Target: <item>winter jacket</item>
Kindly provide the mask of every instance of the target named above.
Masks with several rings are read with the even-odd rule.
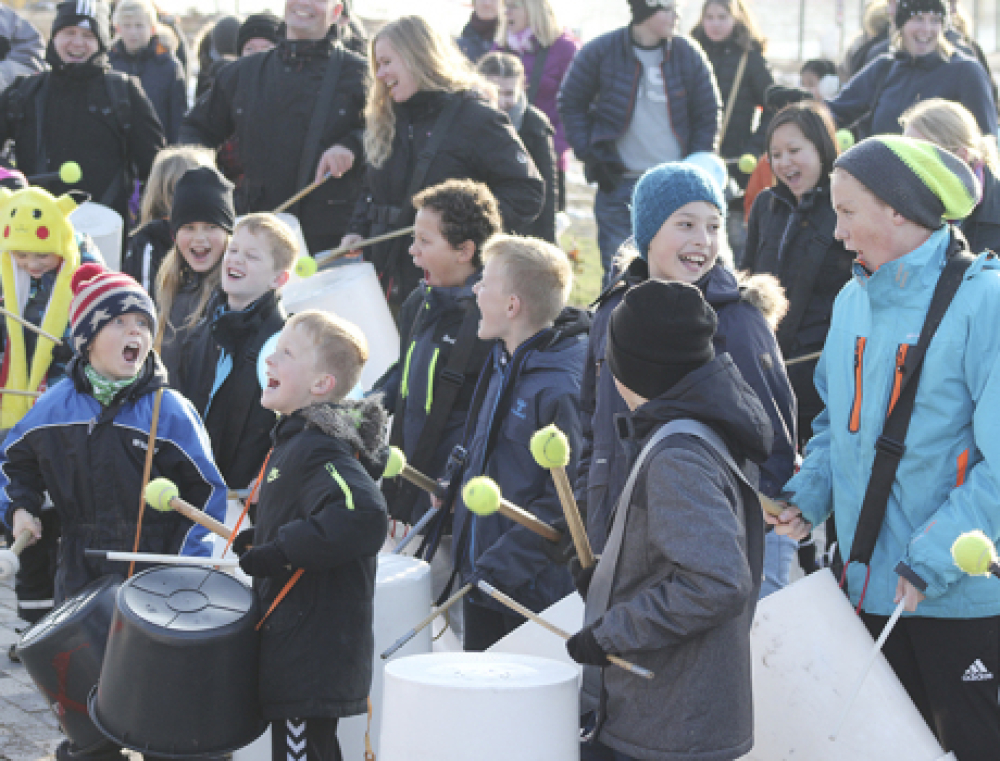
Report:
[[[468,452],[463,484],[475,476],[487,475],[497,483],[504,497],[550,525],[563,515],[551,475],[537,464],[528,447],[534,432],[553,423],[567,435],[570,446],[569,478],[574,478],[580,445],[579,394],[590,319],[588,313],[567,307],[552,328],[546,329],[522,343],[510,357],[501,343],[495,345],[476,389],[482,400],[477,417],[469,420],[464,444]],[[572,591],[572,582],[565,567],[552,562],[545,554],[545,539],[500,515],[475,516],[457,499],[453,527],[455,564],[464,580],[475,573],[538,613]],[[475,589],[469,598],[478,604],[497,610],[507,610]]]
[[[900,115],[919,100],[942,98],[960,103],[972,113],[984,134],[997,134],[997,112],[988,75],[976,59],[956,51],[947,60],[937,52],[917,57],[901,52],[883,55],[870,63],[856,75],[834,99],[825,101],[839,127],[849,127],[874,108],[871,134],[901,133]],[[884,84],[878,103],[873,104],[880,79]]]
[[[986,251],[1000,252],[1000,183],[989,167],[984,165],[981,170],[982,198],[971,214],[959,223],[963,236],[967,240],[970,251],[977,254]]]
[[[537,91],[531,104],[543,112],[551,123],[555,131],[554,144],[560,170],[565,171],[568,166],[570,146],[567,140],[564,126],[557,107],[557,96],[565,76],[581,44],[568,32],[564,32],[554,40],[548,49]],[[515,55],[521,60],[524,70],[524,81],[526,90],[532,81],[534,66],[541,48],[540,43],[532,36],[530,51],[520,54],[506,47],[498,48],[504,51]]]
[[[313,405],[283,418],[274,431],[274,447],[260,491],[254,546],[275,543],[288,560],[290,570],[278,577],[254,578],[254,593],[262,612],[267,611],[297,568],[305,571],[260,628],[260,700],[265,720],[345,717],[365,713],[371,684],[374,647],[373,624],[376,556],[387,534],[386,506],[375,482],[385,466],[379,456],[384,448],[385,413],[375,401]]]
[[[393,105],[396,117],[392,152],[381,167],[368,166],[364,184],[348,231],[367,237],[412,225],[414,214],[407,192],[418,157],[425,147],[438,117],[449,101],[458,97],[462,102],[448,133],[430,166],[420,189],[436,185],[448,179],[470,179],[485,183],[496,197],[506,230],[520,231],[538,217],[544,198],[544,188],[540,177],[506,115],[492,108],[471,92],[449,93],[438,91],[419,91],[404,102]],[[410,240],[405,236],[365,249],[365,258],[373,262],[390,304],[400,305],[419,283],[423,273],[413,264],[408,252]]]
[[[927,598],[920,603],[915,615],[931,618],[980,618],[1000,615],[1000,596],[991,578],[967,576],[954,563],[949,549],[961,533],[980,528],[995,543],[1000,536],[1000,488],[997,476],[1000,443],[996,422],[1000,417],[1000,343],[996,329],[1000,315],[1000,263],[982,254],[968,270],[925,355],[903,453],[871,563],[863,610],[883,617],[893,612],[898,563],[918,587],[925,583]],[[868,273],[861,265],[855,265],[855,277],[838,296],[824,352],[816,371],[816,387],[827,407],[812,425],[815,432],[800,472],[785,486],[789,498],[815,526],[833,512],[843,557],[848,558],[875,455],[875,445],[898,387],[899,367],[907,347],[917,343],[934,288],[940,276],[951,237],[961,238],[954,229],[944,225],[917,249]],[[857,606],[866,580],[866,568],[856,562],[849,567],[847,584],[853,603]]]
[[[364,125],[363,113],[369,78],[367,60],[329,39],[302,41],[281,40],[275,49],[242,58],[221,70],[211,90],[195,104],[182,123],[180,141],[217,148],[235,133],[245,176],[236,196],[237,213],[272,211],[313,180],[322,152],[335,145],[341,145],[353,152],[355,159],[352,169],[342,177],[331,179],[290,209],[300,221],[308,249],[313,253],[336,247],[342,239],[359,190],[364,164],[362,140]],[[306,135],[325,73],[334,50],[341,56],[340,77],[315,154],[302,157]],[[305,179],[300,182],[300,163]]]
[[[105,408],[94,397],[80,358],[73,359],[67,371],[68,377],[47,391],[7,436],[0,459],[0,508],[9,527],[15,509],[22,508],[38,517],[47,493],[60,516],[62,530],[55,584],[57,604],[100,576],[123,571],[120,564],[84,556],[84,549],[132,551],[142,494],[142,480],[156,391],[166,385],[165,373],[154,351],[150,353],[137,381],[123,391]],[[156,446],[150,478],[170,478],[178,487],[181,497],[220,521],[226,516],[226,488],[213,462],[209,441],[193,407],[178,393],[164,389],[159,415]],[[206,530],[173,511],[161,512],[145,507],[139,548],[140,552],[211,556],[211,539]]]
[[[578,158],[590,167],[596,162],[616,167],[619,174],[624,169],[615,143],[626,131],[634,110],[635,94],[642,72],[642,66],[634,53],[630,27],[625,27],[605,34],[583,45],[567,73],[558,97],[558,107],[565,126],[567,139]],[[722,105],[709,62],[700,47],[688,38],[677,36],[664,43],[663,74],[673,130],[684,157],[695,152],[716,150]]]
[[[128,200],[133,190],[133,179],[147,179],[155,155],[166,143],[162,127],[152,105],[136,80],[110,70],[105,56],[99,55],[86,64],[63,65],[54,52],[50,43],[47,60],[54,69],[27,78],[0,95],[0,142],[13,138],[17,167],[27,176],[56,171],[67,161],[76,161],[81,168],[82,178],[76,185],[68,186],[57,180],[46,183],[47,189],[57,196],[74,189],[88,192],[94,200],[111,207],[128,220]],[[114,108],[106,79],[118,78],[127,100],[118,111]],[[38,125],[40,102],[43,106],[44,124]],[[122,122],[126,111],[128,117],[127,128]]]
[[[6,89],[17,77],[28,76],[43,71],[45,67],[43,60],[45,45],[39,32],[30,22],[20,17],[14,10],[7,6],[0,6],[0,39],[6,42],[7,51],[0,59],[0,92]]]
[[[789,303],[789,310],[776,331],[779,346],[786,361],[822,350],[829,328],[834,301],[844,284],[850,279],[853,256],[834,235],[837,219],[830,200],[830,183],[825,179],[820,186],[803,197],[800,204],[783,183],[761,193],[755,201],[748,221],[746,246],[741,267],[752,273],[765,273],[778,277]],[[787,368],[798,403],[799,438],[808,440],[812,420],[822,411],[823,405],[812,382],[817,360],[795,363]]]
[[[842,66],[844,78],[849,79],[856,75],[873,57],[872,50],[884,46],[883,53],[888,50],[888,40],[891,24],[886,23],[883,29],[874,36],[869,36],[867,32],[862,32],[850,45],[844,59]]]
[[[109,61],[113,69],[140,80],[144,92],[154,107],[169,143],[177,143],[181,122],[187,110],[187,98],[183,67],[169,48],[154,34],[147,47],[134,54],[127,52],[121,39],[109,51]]]
[[[763,525],[758,501],[749,504],[735,475],[709,444],[689,434],[675,434],[656,445],[640,468],[627,514],[624,539],[615,569],[608,609],[594,624],[594,634],[602,649],[651,670],[656,675],[650,682],[613,667],[603,669],[605,721],[598,739],[604,744],[631,757],[659,761],[720,761],[742,757],[753,745],[750,630],[762,577]],[[665,394],[624,416],[629,434],[625,440],[630,464],[661,424],[690,417],[709,426],[724,440],[737,464],[763,462],[771,445],[768,417],[729,357],[723,354],[687,376]]]
[[[771,279],[756,278],[742,284],[731,271],[719,263],[696,284],[717,314],[718,326],[714,341],[716,353],[728,352],[766,411],[774,432],[774,447],[760,472],[760,489],[766,494],[775,496],[793,472],[796,443],[796,402],[773,331],[769,324],[781,310],[783,300]],[[595,553],[600,553],[606,544],[616,503],[628,477],[628,465],[624,450],[620,447],[614,422],[615,416],[628,410],[606,365],[608,324],[611,314],[628,289],[648,279],[648,264],[638,257],[629,266],[620,285],[615,285],[602,295],[594,320],[581,393],[581,416],[583,446],[575,489],[578,503],[586,519],[588,534]]]
[[[152,221],[137,229],[130,235],[122,262],[122,271],[133,277],[148,293],[153,294],[157,274],[164,258],[173,246],[174,242],[168,219]]]
[[[544,204],[538,217],[523,230],[523,234],[542,239],[555,244],[556,240],[555,218],[557,205],[556,195],[558,190],[557,159],[553,141],[553,128],[545,114],[534,106],[527,105],[519,125],[515,125],[519,136],[545,184]]]
[[[460,50],[472,64],[476,63],[495,47],[494,37],[495,38],[497,25],[496,21],[490,26],[491,34],[478,31],[475,24],[475,11],[472,16],[463,29],[461,34],[455,41]]]
[[[207,303],[206,310],[193,325],[188,326],[189,318],[196,309],[200,301],[200,292],[207,273],[197,273],[185,263],[181,263],[181,272],[180,281],[172,303],[169,317],[163,329],[163,338],[159,351],[162,362],[167,371],[170,385],[188,396],[183,389],[176,385],[182,379],[188,377],[197,371],[198,358],[194,354],[193,348],[198,338],[198,325],[207,313]],[[159,295],[154,294],[158,309],[161,310]]]

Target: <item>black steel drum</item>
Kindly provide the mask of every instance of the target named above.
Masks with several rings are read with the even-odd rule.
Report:
[[[120,587],[100,680],[89,699],[89,713],[95,724],[108,738],[129,749],[161,757],[178,759],[229,752],[247,745],[261,735],[267,726],[260,715],[258,695],[258,637],[251,590],[233,576],[205,567],[171,566],[154,568],[133,577]]]
[[[107,744],[105,737],[93,724],[87,712],[87,697],[98,682],[105,652],[105,647],[115,608],[115,597],[121,582],[121,577],[107,576],[93,582],[49,613],[24,633],[17,649],[19,657],[39,690],[49,702],[64,732],[80,751],[95,750]]]

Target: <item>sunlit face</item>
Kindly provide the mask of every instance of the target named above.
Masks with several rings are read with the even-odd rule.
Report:
[[[289,40],[319,40],[324,38],[333,24],[338,20],[342,10],[342,4],[336,0],[286,0],[284,18],[286,29],[286,35]]]
[[[58,269],[63,261],[61,257],[55,254],[49,254],[26,252],[12,251],[11,253],[17,265],[26,272],[33,278],[39,278],[48,272]]]
[[[519,101],[523,92],[523,78],[519,77],[490,77],[489,80],[496,88],[498,109],[510,114]]]
[[[679,19],[679,15],[676,9],[675,0],[661,0],[659,10],[650,17],[637,26],[641,27],[661,41],[670,40],[675,35]]]
[[[145,314],[132,312],[114,318],[101,329],[90,343],[89,350],[89,360],[94,370],[104,377],[113,380],[122,380],[134,377],[142,367],[152,346],[151,322]]]
[[[819,186],[822,175],[822,161],[815,145],[807,139],[799,126],[795,124],[785,124],[774,130],[769,148],[769,156],[772,170],[779,181],[785,184],[796,198],[800,200],[804,194]]]
[[[246,56],[261,52],[265,52],[276,47],[275,43],[266,38],[255,37],[246,41],[241,52],[241,56]]]
[[[507,0],[505,7],[507,27],[507,31],[517,34],[523,32],[528,26],[528,14],[524,4],[523,0]]]
[[[199,273],[209,272],[218,264],[224,253],[229,241],[229,235],[224,229],[216,225],[202,222],[196,222],[179,226],[176,235],[176,245],[178,250],[192,270]]]
[[[651,279],[678,281],[693,284],[702,278],[714,265],[718,256],[720,231],[723,217],[714,205],[703,201],[695,201],[682,206],[665,221],[650,243],[647,257]]]
[[[404,102],[414,95],[418,90],[416,78],[406,65],[392,44],[386,39],[379,37],[375,43],[376,77],[388,90],[393,100],[398,103]]]
[[[335,378],[328,373],[321,372],[318,366],[318,356],[315,345],[306,329],[298,325],[288,325],[282,330],[273,353],[265,359],[267,384],[262,393],[261,402],[263,407],[285,415],[292,413],[322,399],[334,389]]]
[[[936,51],[941,43],[943,31],[943,18],[938,14],[925,12],[916,14],[909,18],[900,31],[904,49],[913,56],[922,56]]]
[[[69,26],[59,30],[52,39],[55,52],[65,64],[75,64],[84,63],[99,52],[100,45],[96,36],[91,30],[76,26]]]
[[[499,10],[500,0],[475,0],[473,8],[476,14],[482,21],[492,21],[498,18]]]
[[[117,31],[123,42],[126,49],[129,53],[136,53],[146,48],[149,44],[154,31],[152,22],[142,13],[132,13],[124,16],[117,26]]]
[[[831,193],[833,205],[837,216],[837,224],[834,232],[835,238],[843,242],[845,248],[855,253],[857,258],[871,271],[896,258],[892,244],[895,213],[891,207],[882,203],[863,185],[847,172],[837,169],[831,174]]]
[[[433,287],[455,287],[464,283],[471,272],[471,261],[473,250],[454,248],[442,234],[440,229],[441,221],[440,213],[425,206],[417,212],[414,227],[414,239],[409,250],[415,266],[424,270],[427,284]]]
[[[265,235],[252,233],[245,228],[240,228],[234,233],[224,256],[223,262],[221,284],[228,297],[228,302],[231,309],[238,310],[244,309],[270,290],[280,287],[288,278],[288,273],[276,269],[269,241]]]
[[[723,4],[711,3],[705,8],[702,25],[706,36],[714,42],[723,42],[731,36],[735,28],[736,20]]]
[[[486,263],[481,280],[473,288],[481,314],[478,335],[481,340],[504,339],[509,335],[512,321],[520,310],[520,300],[510,289],[503,265],[494,258]]]

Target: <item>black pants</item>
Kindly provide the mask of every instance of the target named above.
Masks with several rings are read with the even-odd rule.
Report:
[[[337,736],[338,718],[311,718],[309,719],[290,719],[271,722],[272,750],[272,761],[343,761]]]
[[[468,652],[483,652],[502,638],[524,623],[526,619],[518,614],[511,611],[497,611],[469,600],[468,595],[463,598],[464,631],[464,650]]]
[[[959,761],[994,761],[1000,757],[1000,704],[998,700],[1000,665],[1000,617],[973,619],[938,619],[917,617],[900,619],[885,643],[883,652],[912,700],[946,751],[954,752]],[[888,618],[863,613],[861,618],[873,636],[878,637]]]
[[[46,509],[41,512],[42,537],[38,542],[24,549],[20,556],[20,567],[15,577],[15,590],[18,606],[17,611],[20,618],[33,624],[37,622],[53,608],[54,584],[61,527],[57,512],[53,509]]]

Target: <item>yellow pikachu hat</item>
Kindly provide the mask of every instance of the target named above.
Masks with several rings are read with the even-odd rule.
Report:
[[[70,195],[64,195],[56,198],[42,188],[31,187],[14,192],[0,187],[0,277],[6,309],[16,313],[20,311],[14,260],[10,251],[59,255],[64,261],[57,276],[40,328],[53,336],[62,336],[68,324],[69,309],[72,298],[71,278],[81,261],[73,227],[68,215],[79,205]],[[52,360],[53,343],[39,335],[29,371],[22,325],[7,315],[8,350],[4,362],[6,369],[5,388],[36,391],[45,380]],[[0,399],[0,428],[10,428],[20,420],[35,401],[29,397],[2,395]]]

